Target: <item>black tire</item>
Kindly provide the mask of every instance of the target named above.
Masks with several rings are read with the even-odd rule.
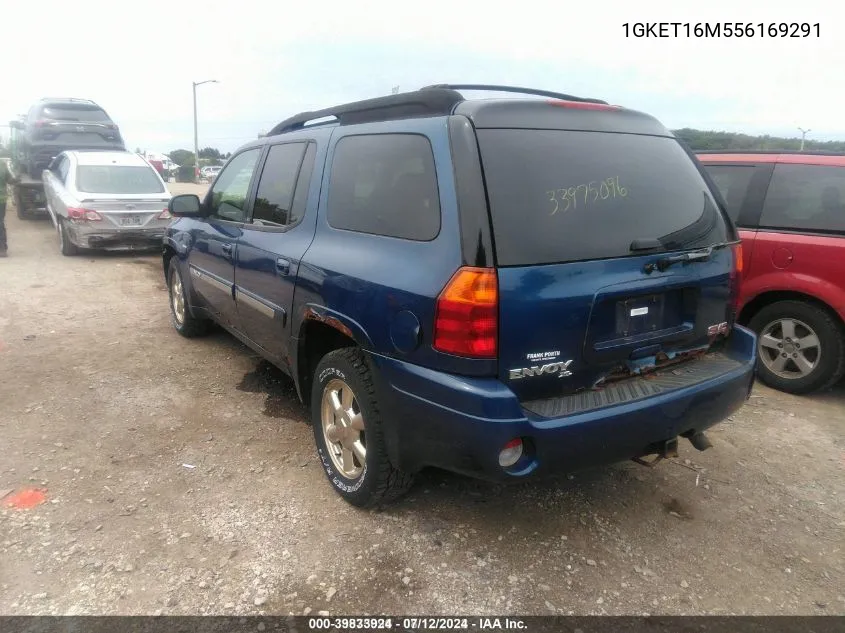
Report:
[[[193,338],[207,334],[211,328],[211,322],[205,319],[197,318],[191,314],[187,293],[179,268],[177,259],[173,256],[169,263],[167,281],[168,279],[168,293],[172,324],[179,334],[187,338]],[[180,302],[174,298],[181,295],[181,314],[178,308]]]
[[[363,508],[370,508],[389,504],[397,500],[407,492],[413,483],[413,475],[396,469],[390,462],[387,453],[380,410],[370,369],[363,353],[357,348],[352,347],[335,350],[329,353],[319,362],[312,381],[311,408],[312,424],[320,461],[329,481],[336,492],[352,505]],[[345,383],[351,390],[354,400],[350,407],[354,411],[357,402],[357,411],[363,420],[362,436],[366,454],[362,463],[356,460],[356,465],[363,470],[358,476],[350,477],[343,473],[332,457],[335,450],[329,447],[323,425],[323,393],[339,383]]]
[[[61,254],[65,256],[76,256],[79,252],[79,248],[71,241],[63,218],[59,217],[57,220],[57,229]]]
[[[839,381],[845,373],[845,333],[839,320],[830,312],[821,307],[803,301],[780,301],[767,306],[754,315],[749,324],[750,328],[758,334],[758,351],[760,358],[758,365],[758,375],[761,381],[773,388],[793,394],[805,394],[829,388]],[[801,322],[812,330],[817,337],[819,354],[815,359],[815,365],[805,376],[796,373],[796,377],[785,377],[772,370],[765,361],[764,354],[769,358],[776,357],[775,347],[766,347],[763,338],[766,330],[771,331],[770,326],[784,319]],[[810,354],[807,350],[781,348],[787,359],[793,353]],[[795,326],[804,331],[804,326]],[[791,366],[797,368],[797,364]]]

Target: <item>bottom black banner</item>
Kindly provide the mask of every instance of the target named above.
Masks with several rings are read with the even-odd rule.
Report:
[[[390,631],[414,633],[428,631],[519,631],[527,633],[755,633],[845,633],[845,616],[658,616],[636,617],[612,616],[449,616],[266,616],[235,617],[229,616],[0,616],[0,633],[284,633]]]

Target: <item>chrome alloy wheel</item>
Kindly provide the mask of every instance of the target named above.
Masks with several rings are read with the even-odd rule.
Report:
[[[171,286],[171,303],[175,319],[180,326],[185,322],[185,302],[181,276],[176,272],[172,275]]]
[[[365,427],[359,404],[351,388],[340,378],[332,378],[323,389],[321,412],[322,429],[327,449],[334,466],[347,479],[356,479],[363,473],[366,457]]]

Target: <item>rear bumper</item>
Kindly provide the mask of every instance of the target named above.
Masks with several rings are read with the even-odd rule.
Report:
[[[525,410],[509,388],[497,379],[479,379],[451,375],[377,355],[371,356],[383,404],[383,415],[389,452],[397,467],[410,471],[432,466],[491,480],[518,480],[529,475],[545,475],[572,471],[654,453],[656,445],[681,435],[703,431],[721,421],[741,407],[748,398],[753,384],[756,362],[756,337],[750,330],[736,326],[724,354],[734,361],[727,371],[698,382],[628,402],[557,417],[543,417]],[[522,438],[527,447],[526,455],[508,471],[498,465],[498,454],[504,444],[515,438]]]
[[[68,228],[69,237],[74,244],[82,248],[115,250],[126,249],[146,249],[161,248],[166,228],[160,227],[146,229],[142,228],[122,229],[104,229],[97,226],[69,223]]]

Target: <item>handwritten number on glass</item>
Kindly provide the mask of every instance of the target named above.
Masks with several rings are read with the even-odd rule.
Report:
[[[593,181],[572,187],[550,190],[546,192],[553,207],[550,211],[550,215],[554,215],[560,212],[565,212],[571,208],[577,209],[580,201],[582,206],[613,198],[627,198],[628,190],[619,183],[619,177],[615,176],[599,181]]]

